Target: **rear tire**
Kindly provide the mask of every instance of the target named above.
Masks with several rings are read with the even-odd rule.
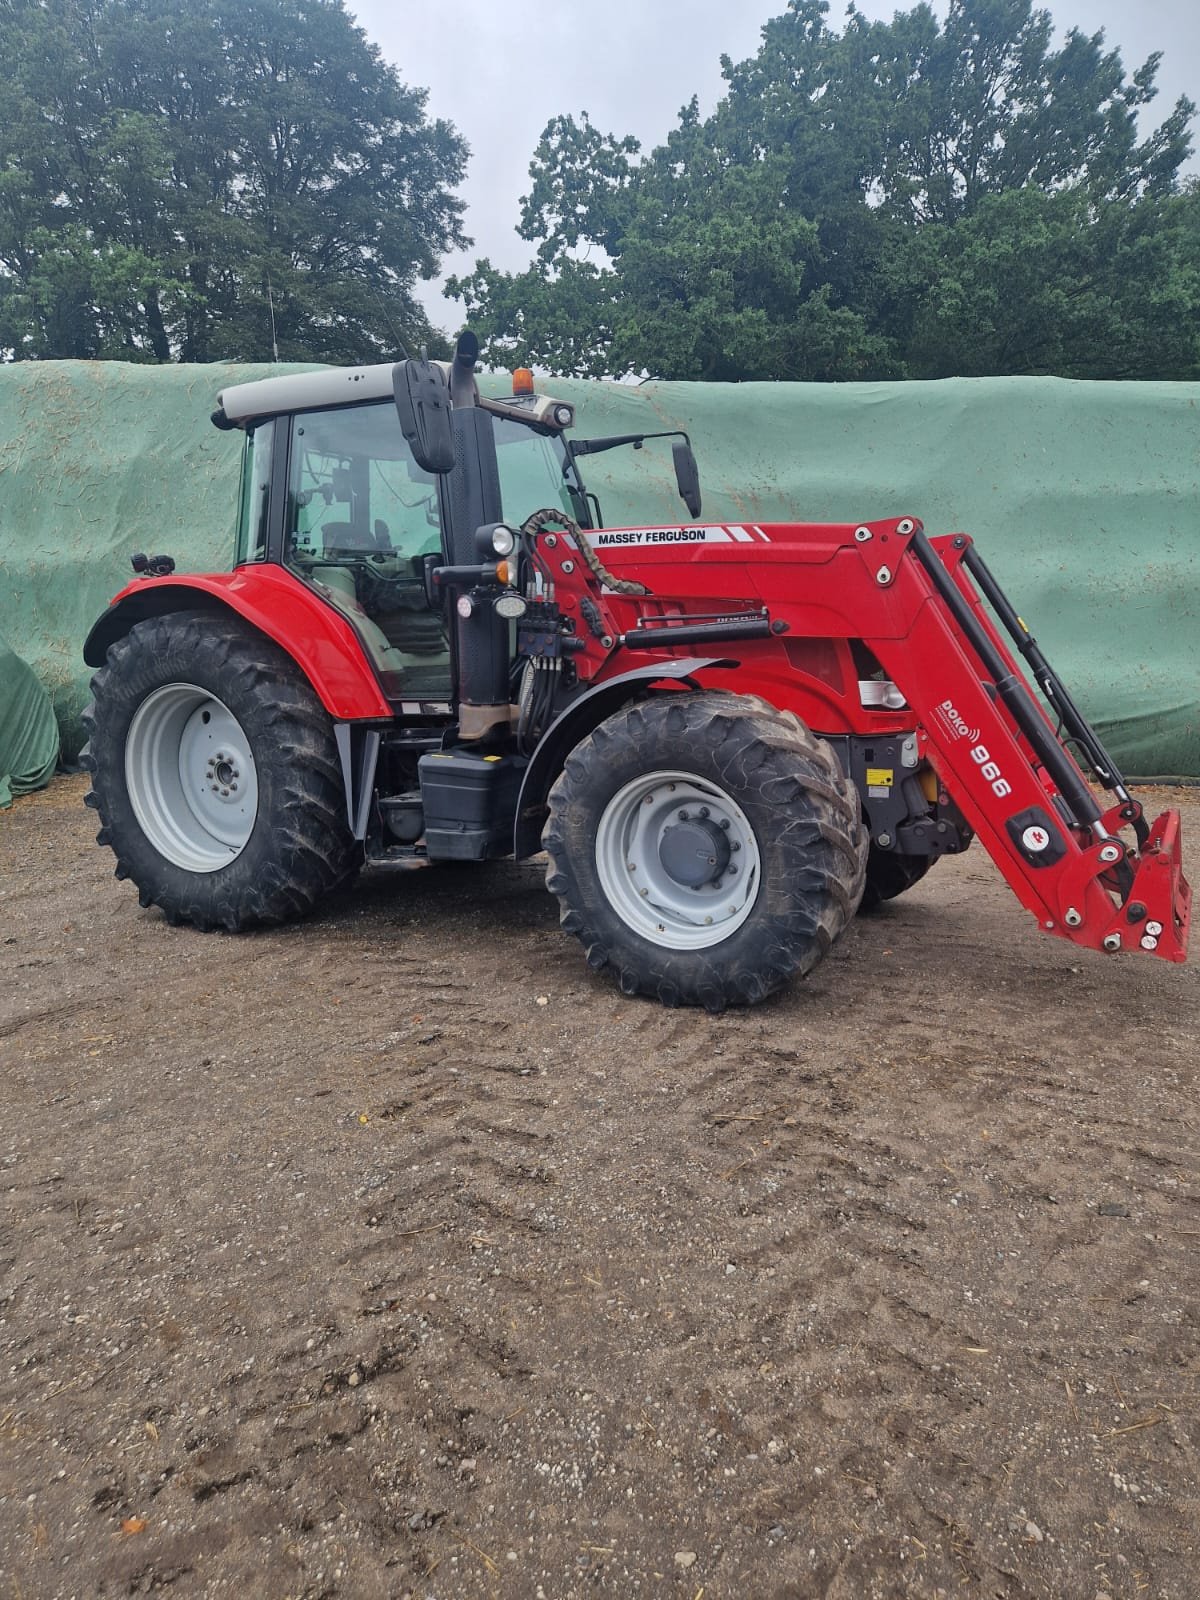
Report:
[[[350,881],[362,856],[347,826],[343,786],[330,718],[296,665],[280,648],[234,617],[198,611],[175,613],[138,623],[109,649],[106,665],[92,679],[93,698],[83,717],[88,739],[80,760],[93,779],[87,803],[101,814],[98,841],[114,849],[117,877],[134,880],[142,906],[159,905],[170,921],[233,931],[283,921],[306,913],[324,894]]]
[[[720,692],[673,694],[625,707],[603,723],[573,751],[551,793],[543,844],[548,853],[547,887],[559,899],[561,926],[581,939],[593,969],[613,968],[623,992],[653,995],[666,1005],[702,1005],[711,1011],[758,1001],[821,960],[855,914],[862,893],[868,840],[856,790],[844,776],[832,750],[794,718],[752,698]]]

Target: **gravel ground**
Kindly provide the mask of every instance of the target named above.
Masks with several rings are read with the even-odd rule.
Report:
[[[1038,933],[981,852],[946,862],[884,914],[861,919],[814,978],[757,1009],[712,1018],[621,998],[559,931],[536,866],[373,874],[299,927],[237,938],[170,928],[112,876],[75,778],[0,814],[0,1597],[131,1595],[473,1597],[1060,1597],[1064,1600],[1195,1600],[1197,1555],[1200,980],[1195,966],[1089,954]],[[1185,835],[1200,833],[1196,794],[1151,797],[1185,806]]]

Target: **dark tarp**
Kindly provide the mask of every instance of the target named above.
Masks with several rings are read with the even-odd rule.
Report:
[[[57,724],[49,696],[30,668],[0,636],[0,808],[10,806],[13,796],[38,790],[48,783],[55,769],[59,753],[59,737]]]

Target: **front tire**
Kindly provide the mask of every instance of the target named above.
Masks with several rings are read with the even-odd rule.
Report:
[[[159,905],[170,921],[235,931],[303,915],[324,894],[352,878],[361,854],[346,823],[344,793],[330,719],[298,668],[282,650],[236,618],[197,610],[140,621],[109,649],[106,665],[92,679],[93,698],[83,717],[88,740],[80,759],[93,778],[87,803],[101,814],[98,839],[117,855],[116,876],[134,880],[142,906]]]
[[[543,843],[549,857],[546,885],[559,900],[561,926],[581,939],[593,969],[613,968],[623,992],[653,995],[667,1005],[702,1005],[711,1011],[758,1001],[821,960],[852,918],[861,898],[868,841],[856,793],[829,747],[793,718],[753,698],[718,692],[674,694],[628,706],[605,721],[573,751],[551,793]]]

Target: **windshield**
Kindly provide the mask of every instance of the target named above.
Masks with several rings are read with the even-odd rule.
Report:
[[[581,484],[574,467],[568,459],[561,435],[540,432],[525,423],[493,415],[493,422],[504,517],[517,526],[536,511],[548,508],[562,509],[583,526],[590,525]]]

